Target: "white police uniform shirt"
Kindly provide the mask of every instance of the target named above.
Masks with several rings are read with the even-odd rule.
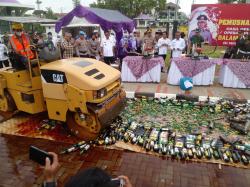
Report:
[[[106,57],[113,57],[114,55],[113,49],[115,45],[113,40],[111,40],[113,39],[109,37],[109,39],[105,38],[107,37],[104,37],[101,42],[101,45],[100,45],[103,49],[103,56]]]
[[[116,40],[115,35],[111,34],[110,33],[110,38],[113,42],[115,47],[116,43]]]
[[[161,38],[158,40],[157,46],[159,49],[159,55],[166,55],[167,53],[168,47],[169,46],[171,42],[170,39],[166,38],[167,39]],[[167,46],[165,46],[166,44]]]
[[[179,57],[181,56],[182,52],[185,48],[186,44],[185,45],[185,40],[181,38],[177,39],[179,40],[176,39],[172,40],[171,45],[172,54],[172,58]],[[178,47],[180,50],[177,50]]]

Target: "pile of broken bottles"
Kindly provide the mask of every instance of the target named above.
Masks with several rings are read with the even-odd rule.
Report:
[[[232,101],[224,100],[220,100],[216,102],[212,102],[208,100],[204,102],[194,102],[181,100],[165,99],[153,99],[143,98],[141,99],[137,99],[129,100],[126,110],[122,113],[120,117],[115,120],[109,129],[105,129],[98,139],[94,143],[98,145],[111,145],[116,143],[116,141],[122,141],[143,147],[147,151],[153,151],[163,155],[168,155],[174,158],[187,159],[205,159],[220,159],[226,162],[242,163],[248,166],[250,157],[250,144],[238,138],[233,140],[227,139],[222,135],[212,138],[201,132],[197,131],[197,127],[200,125],[207,125],[208,129],[213,130],[216,120],[226,118],[232,128],[236,129],[241,136],[248,136],[248,133],[250,125],[250,107],[248,103],[240,104],[236,104]],[[169,118],[165,121],[161,123],[156,119],[160,115],[168,115]],[[151,121],[147,121],[145,113],[151,116]],[[187,132],[183,131],[183,128],[189,131]],[[192,121],[193,125],[187,124]],[[139,117],[143,115],[143,119]]]
[[[92,145],[110,145],[114,144],[118,141],[122,141],[139,146],[148,151],[158,152],[161,155],[166,155],[184,160],[189,159],[220,159],[226,162],[242,163],[248,166],[250,158],[250,144],[246,141],[240,138],[244,136],[246,140],[249,140],[248,132],[250,125],[250,107],[248,103],[241,104],[237,104],[232,101],[224,100],[220,100],[216,102],[212,102],[208,99],[204,102],[195,102],[191,101],[168,99],[164,98],[158,99],[143,98],[139,99],[130,99],[126,108],[118,118],[111,124],[110,128],[104,130],[95,141],[89,142],[83,144],[79,143],[65,150],[64,153],[72,152],[79,149],[82,153],[86,152],[86,145],[88,149]],[[234,133],[239,133],[239,138],[233,139],[226,139],[225,131],[229,131],[222,128],[217,124],[216,126],[216,121],[222,119],[228,121]],[[212,137],[205,133],[198,130],[200,126],[207,126],[208,131],[213,131],[217,127],[221,134],[216,137]]]

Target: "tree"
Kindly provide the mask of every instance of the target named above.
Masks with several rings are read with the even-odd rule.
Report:
[[[73,4],[73,7],[76,7],[81,4],[81,0],[72,0]]]
[[[156,11],[160,11],[165,9],[166,1],[164,0],[97,0],[96,3],[94,3],[90,4],[91,7],[100,8],[110,9],[117,10],[129,17],[132,18],[136,17],[141,13],[146,13],[151,14],[151,13],[154,8]]]
[[[46,10],[45,18],[50,19],[57,19],[57,16],[56,16],[51,8],[52,7],[47,7]]]
[[[34,10],[34,12],[32,14],[36,16],[41,18],[44,17],[44,14],[45,16],[47,12],[43,10]]]

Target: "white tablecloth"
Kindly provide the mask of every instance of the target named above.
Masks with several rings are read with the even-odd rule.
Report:
[[[156,66],[143,75],[143,76],[136,80],[135,76],[134,76],[129,68],[126,63],[122,63],[122,75],[121,73],[122,81],[125,82],[160,82],[161,74],[161,64],[156,65]]]
[[[193,84],[196,85],[212,85],[214,80],[215,70],[216,65],[213,65],[213,66],[200,73],[193,77]],[[168,76],[168,81],[167,79],[168,84],[175,85],[179,85],[180,80],[183,76],[176,64],[172,61]]]
[[[133,74],[129,68],[126,63],[122,63],[122,81],[125,82],[160,82],[161,80],[161,64],[156,65],[156,66],[143,75],[143,76],[136,80],[135,76]]]
[[[241,81],[238,78],[228,67],[227,65],[222,65],[221,67],[219,80],[222,85],[223,83],[223,87],[240,88],[247,88],[245,84]],[[250,88],[249,86],[248,88]]]

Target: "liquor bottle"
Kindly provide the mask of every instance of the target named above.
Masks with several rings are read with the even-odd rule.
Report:
[[[159,151],[159,146],[156,142],[153,148],[154,151],[157,152]]]
[[[214,129],[214,122],[213,121],[209,121],[209,126],[208,124],[209,129]]]
[[[105,141],[105,145],[109,145],[109,137],[106,137],[104,143]]]
[[[153,150],[154,148],[155,143],[152,139],[150,142],[150,150]]]
[[[82,154],[86,152],[90,149],[90,145],[88,144],[87,144],[81,149],[80,150],[80,154]]]
[[[164,144],[161,151],[163,155],[166,155],[167,153],[167,148]]]
[[[220,159],[223,160],[223,152],[219,149],[217,149]]]
[[[141,146],[143,146],[144,139],[140,136],[138,138],[138,144]]]
[[[80,150],[84,148],[86,148],[84,147],[88,144],[84,144],[79,147]]]
[[[232,158],[234,163],[238,163],[240,160],[235,152],[236,151],[232,151]]]
[[[60,152],[60,154],[65,154],[73,152],[77,150],[79,148],[77,147],[71,146],[73,147],[71,147]]]
[[[167,154],[171,155],[170,151],[172,146],[171,145],[167,145]]]
[[[199,147],[195,150],[197,151],[196,154],[197,158],[200,159],[201,159],[203,155]]]
[[[225,152],[229,159],[233,156],[232,155],[231,151],[227,149]]]
[[[172,132],[170,136],[170,139],[175,140],[176,134],[175,132]]]
[[[205,149],[204,153],[206,158],[209,159],[213,158],[212,157],[212,156],[209,149]]]
[[[127,132],[125,132],[123,140],[125,141],[123,142],[128,142],[129,140],[129,133]]]
[[[108,140],[108,145],[112,145],[112,141],[113,143],[112,138],[113,137],[109,137]]]
[[[212,157],[214,151],[213,150],[211,147],[209,148],[208,149],[211,154]]]
[[[223,156],[223,160],[226,162],[230,162],[230,160],[226,153],[224,151]]]
[[[162,148],[163,146],[160,142],[158,145],[158,153],[161,154],[162,152]]]
[[[80,141],[82,142],[79,142],[68,148],[60,152],[60,154],[65,154],[73,152],[77,150],[81,145],[85,144],[85,141]]]
[[[204,155],[205,153],[205,149],[202,147],[200,147],[201,154]]]
[[[180,152],[180,157],[183,161],[184,160],[187,158],[187,149],[185,148],[183,148],[179,150]]]
[[[213,157],[217,160],[221,158],[221,157],[217,149],[214,149],[213,152]]]
[[[103,139],[99,139],[101,140],[98,140],[98,145],[104,145],[105,141]]]
[[[132,132],[130,132],[129,135],[129,140],[132,141],[132,140],[135,136],[136,135]]]
[[[174,157],[176,156],[175,150],[172,145],[170,148],[170,152],[169,150],[171,156]]]
[[[216,147],[217,141],[217,139],[213,139],[211,143],[211,147],[214,147],[212,148]]]
[[[175,156],[178,156],[180,153],[179,148],[176,147],[174,148]]]
[[[249,164],[249,160],[243,153],[241,156],[241,160],[244,165],[248,165]]]
[[[235,149],[242,151],[245,151],[245,146],[241,145],[235,145]]]
[[[195,142],[196,146],[197,146],[201,145],[202,137],[202,135],[200,134],[198,135],[197,136]]]
[[[146,147],[146,151],[150,151],[151,148],[150,143],[151,142],[147,142],[146,145],[145,149]]]
[[[195,147],[192,148],[193,156],[196,156],[197,152]]]
[[[111,137],[112,141],[112,144],[115,144],[116,142],[116,137],[114,136]]]
[[[240,161],[241,160],[241,156],[237,150],[234,150],[235,155],[236,155],[238,160]]]
[[[192,151],[192,149],[188,149],[188,156],[191,160],[194,156],[194,155]]]
[[[136,144],[137,142],[137,137],[136,136],[134,137],[133,138],[131,141],[132,144]]]

